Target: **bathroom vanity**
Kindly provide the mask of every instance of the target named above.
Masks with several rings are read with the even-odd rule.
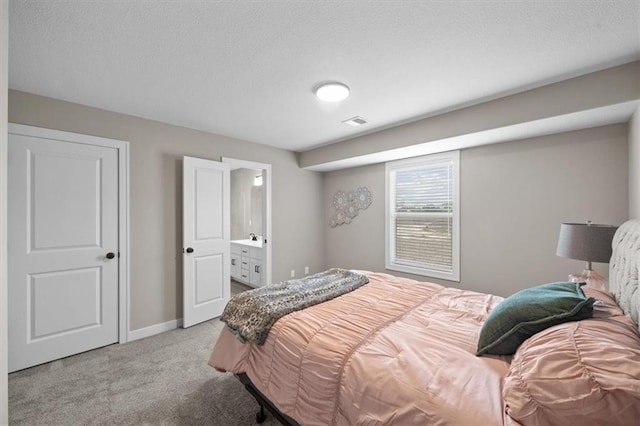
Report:
[[[233,240],[230,242],[231,252],[231,278],[235,280],[254,287],[260,287],[264,285],[264,276],[262,272],[263,251],[261,238],[256,241],[250,239],[240,240]]]

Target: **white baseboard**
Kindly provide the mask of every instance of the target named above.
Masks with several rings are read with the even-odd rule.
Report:
[[[129,331],[128,338],[128,342],[131,342],[137,340],[155,335],[163,332],[172,330],[181,327],[183,322],[182,317],[178,319],[169,321],[138,329]]]

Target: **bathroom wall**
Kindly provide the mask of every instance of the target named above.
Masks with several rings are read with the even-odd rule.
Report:
[[[254,177],[261,175],[261,171],[252,169],[237,169],[231,171],[231,201],[230,211],[231,217],[231,240],[248,239],[250,232],[258,235],[262,235],[262,198],[263,186],[254,186]]]

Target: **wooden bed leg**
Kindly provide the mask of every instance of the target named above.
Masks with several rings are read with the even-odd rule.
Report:
[[[260,410],[257,414],[256,412],[256,421],[258,424],[262,424],[266,419],[266,415],[264,411],[264,407],[261,403],[260,405]]]

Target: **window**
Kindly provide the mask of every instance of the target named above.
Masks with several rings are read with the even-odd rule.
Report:
[[[413,158],[386,163],[386,268],[393,270],[455,281],[459,281],[459,151]]]

